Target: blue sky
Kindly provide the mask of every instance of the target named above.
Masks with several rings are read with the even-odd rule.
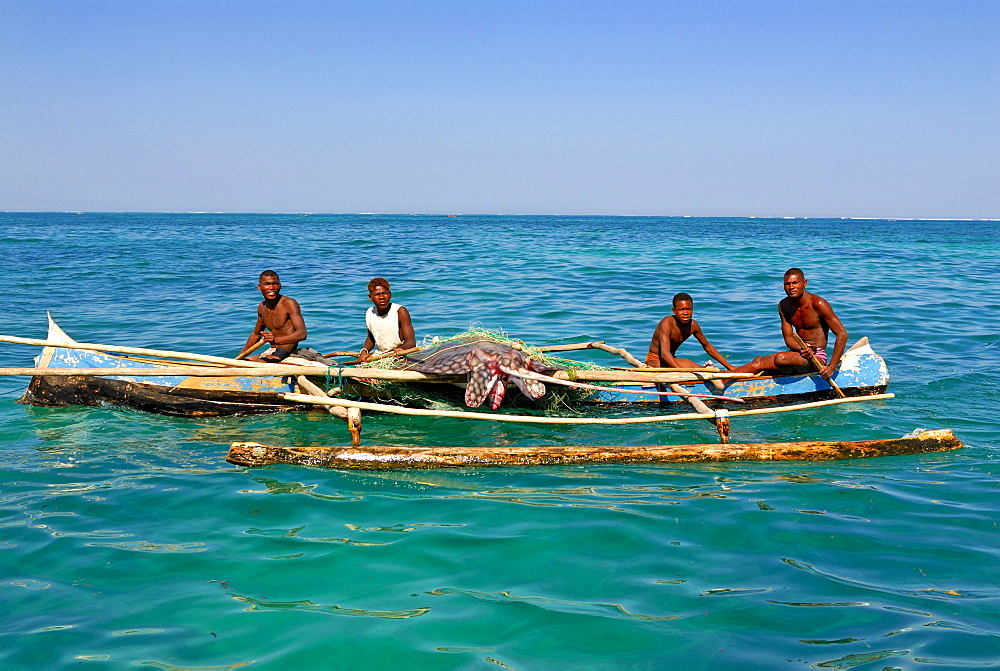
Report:
[[[375,212],[1000,218],[1000,1],[809,0],[724,2],[448,1],[4,0],[0,5],[0,210]]]

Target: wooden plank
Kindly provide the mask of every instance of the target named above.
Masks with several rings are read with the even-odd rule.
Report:
[[[167,357],[187,360],[250,367],[258,367],[266,364],[223,357],[196,354],[188,352],[117,346],[102,344],[73,342],[65,342],[57,340],[30,339],[4,335],[0,335],[0,342],[48,347],[128,354]]]
[[[310,395],[322,398],[327,398],[327,394],[315,384],[309,380],[306,376],[301,375],[296,378],[298,386],[305,390]],[[347,420],[348,409],[341,406],[333,406],[325,405],[326,410],[332,415]]]
[[[613,370],[575,370],[572,377],[565,371],[557,371],[551,376],[563,379],[583,381],[626,382],[670,383],[692,383],[714,379],[741,379],[754,378],[755,374],[745,373],[734,373],[726,371],[716,372],[705,372],[689,369],[658,372],[662,369],[631,370],[615,369]]]
[[[91,375],[140,376],[259,377],[296,375],[301,374],[322,376],[329,372],[351,378],[400,381],[448,382],[465,381],[465,376],[428,374],[407,370],[374,369],[351,367],[338,368],[318,365],[266,364],[261,363],[252,368],[232,367],[187,366],[142,368],[0,368],[0,376],[68,376]],[[566,371],[555,371],[552,376],[558,379],[585,382],[631,382],[694,383],[714,378],[748,378],[754,375],[739,373],[658,373],[648,372],[577,370],[571,373]]]
[[[723,417],[716,417],[708,418],[711,423],[717,428],[721,443],[728,443],[731,429],[728,414]],[[701,415],[715,414],[714,411],[698,398],[693,396],[684,396],[684,400],[688,403]],[[669,386],[676,392],[681,392],[685,389],[678,384],[673,384]]]
[[[549,352],[572,351],[595,348],[599,344],[605,344],[605,341],[589,341],[589,342],[570,344],[556,345],[540,346],[535,349],[541,352]]]
[[[633,356],[633,355],[623,348],[618,348],[607,345],[603,341],[594,343],[594,347],[621,357],[631,364],[636,367],[640,367],[644,366],[644,362],[641,362]]]
[[[456,467],[539,466],[571,464],[594,464],[617,463],[634,464],[731,461],[830,460],[906,455],[957,449],[963,446],[950,429],[924,432],[912,437],[863,441],[814,441],[752,444],[732,444],[677,445],[630,447],[611,446],[465,447],[372,446],[366,447],[273,447],[251,442],[233,442],[228,452],[226,461],[243,466],[261,466],[275,464],[287,464],[361,470],[450,468]]]
[[[445,417],[507,422],[556,424],[582,424],[617,425],[700,419],[713,419],[715,415],[711,410],[708,414],[694,413],[618,418],[592,418],[519,415],[466,411],[435,410],[411,408],[393,405],[358,401],[336,398],[319,398],[315,396],[280,392],[279,397],[289,402],[325,405],[337,405],[350,408],[395,414],[416,416]],[[729,416],[752,415],[794,411],[836,404],[895,398],[893,393],[812,402],[774,408],[762,408],[747,410],[729,410]]]
[[[334,366],[330,368],[319,365],[265,364],[261,364],[253,368],[194,366],[161,367],[153,368],[0,368],[0,376],[28,376],[65,377],[88,376],[154,377],[284,377],[302,375],[325,376],[328,371],[335,375],[342,372]],[[465,376],[442,376],[409,371],[354,368],[343,368],[342,376],[357,379],[375,379],[397,381],[447,382],[465,381]]]

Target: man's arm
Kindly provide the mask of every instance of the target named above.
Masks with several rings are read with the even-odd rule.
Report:
[[[358,358],[360,362],[366,362],[371,356],[371,352],[374,347],[375,340],[371,330],[367,330],[367,335],[361,351]]]
[[[257,344],[263,337],[262,333],[265,329],[265,325],[263,320],[259,313],[259,307],[258,310],[258,314],[256,323],[253,330],[249,336],[244,347],[241,351],[245,351],[252,346]]]
[[[399,324],[399,333],[402,343],[393,350],[397,354],[404,350],[413,348],[416,346],[414,330],[408,310],[404,307],[400,306],[397,313]]]
[[[846,348],[848,340],[848,332],[827,301],[820,298],[815,303],[815,307],[818,313],[835,335],[836,339],[832,354],[829,359],[827,364],[820,369],[819,374],[825,379],[829,379],[835,370]]]
[[[734,368],[717,350],[709,341],[696,321],[692,321],[692,333],[702,346],[705,351],[710,357],[724,366],[726,370],[731,370]]]

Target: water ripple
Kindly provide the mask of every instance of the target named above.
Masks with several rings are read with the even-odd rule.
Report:
[[[451,588],[437,588],[426,593],[433,595],[452,595],[467,596],[483,602],[501,604],[524,604],[564,613],[605,617],[616,619],[624,618],[654,621],[663,621],[679,619],[679,615],[660,616],[646,615],[630,612],[620,604],[602,603],[574,602],[541,597],[527,596],[516,596],[507,591],[502,591],[493,593]]]
[[[902,589],[873,584],[834,575],[821,571],[807,563],[787,558],[780,559],[787,564],[827,580],[841,584],[866,590],[938,600],[969,599],[992,599],[1000,597],[1000,589],[990,590],[967,590],[934,588]]]
[[[602,340],[641,356],[674,291],[695,291],[697,318],[713,343],[735,364],[782,346],[775,311],[783,268],[805,267],[813,289],[832,303],[854,338],[866,334],[890,365],[894,400],[734,420],[733,435],[746,442],[897,437],[918,426],[954,429],[967,447],[950,453],[824,463],[738,463],[361,473],[296,467],[234,468],[223,460],[229,442],[248,439],[276,445],[343,445],[348,434],[324,412],[231,418],[172,418],[108,407],[39,408],[14,404],[23,380],[0,378],[0,590],[10,625],[0,635],[0,667],[63,668],[85,661],[163,668],[397,668],[846,668],[991,666],[1000,658],[996,611],[1000,571],[996,354],[1000,333],[989,316],[1000,312],[1000,222],[807,221],[816,247],[788,246],[788,220],[507,216],[38,214],[0,213],[0,260],[8,275],[5,310],[24,336],[44,337],[46,308],[79,340],[234,355],[245,340],[257,305],[256,271],[274,265],[305,314],[313,347],[343,349],[361,346],[368,277],[384,275],[413,316],[418,336],[451,335],[477,321],[534,344]],[[525,427],[370,415],[365,420],[366,443],[458,446],[714,443],[712,426]],[[0,366],[26,366],[37,347],[0,346]],[[283,230],[295,246],[261,246],[260,230]],[[584,352],[578,359],[618,365],[612,354]],[[187,310],[165,310],[164,296],[182,296]],[[697,342],[685,342],[680,354],[703,356]],[[333,622],[311,614],[347,615]]]
[[[431,608],[420,608],[401,610],[387,611],[353,608],[346,608],[333,604],[316,604],[308,600],[279,602],[260,599],[234,594],[229,594],[233,599],[248,604],[247,611],[269,611],[273,610],[284,611],[296,611],[315,612],[352,617],[370,617],[386,619],[403,619],[421,616],[429,612]]]
[[[314,543],[335,543],[365,547],[385,545],[389,545],[391,543],[364,542],[342,537],[316,537],[302,536],[298,533],[306,527],[301,526],[290,529],[261,529],[253,528],[247,529],[244,533],[248,535],[270,538],[294,538],[299,541]]]

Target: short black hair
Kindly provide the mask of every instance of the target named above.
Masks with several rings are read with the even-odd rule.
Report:
[[[677,303],[684,300],[690,301],[693,306],[693,300],[691,296],[687,293],[682,292],[674,295],[672,302],[672,306],[676,307]]]
[[[271,276],[275,277],[279,277],[277,272],[269,269],[261,272],[259,276],[259,280],[261,280],[265,277],[269,277]]]
[[[784,273],[784,277],[795,274],[801,276],[804,280],[805,278],[804,272],[800,268],[794,267],[789,269]]]

